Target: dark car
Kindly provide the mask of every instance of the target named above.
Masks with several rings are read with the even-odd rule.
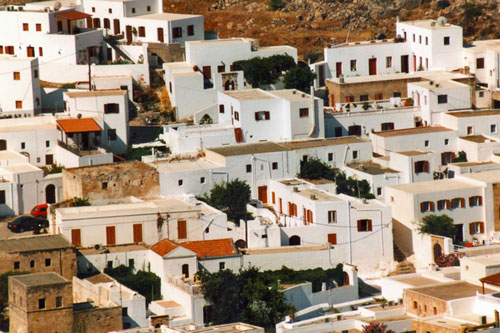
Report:
[[[12,221],[8,222],[8,229],[14,232],[23,232],[29,230],[33,230],[37,231],[43,228],[48,228],[49,224],[48,220],[41,218],[29,216],[21,216]]]

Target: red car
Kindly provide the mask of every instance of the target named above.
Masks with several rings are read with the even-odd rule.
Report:
[[[44,203],[46,204],[40,204],[35,206],[31,211],[31,215],[36,217],[40,217],[47,218],[47,216],[48,204]]]

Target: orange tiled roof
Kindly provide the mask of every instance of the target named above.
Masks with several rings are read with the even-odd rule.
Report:
[[[219,239],[198,241],[186,242],[181,244],[181,246],[190,250],[196,253],[199,258],[205,258],[214,257],[229,256],[238,254],[238,253],[231,238],[225,239]]]
[[[179,245],[167,239],[164,239],[162,240],[151,247],[151,250],[163,257],[164,256],[176,248]]]
[[[92,15],[79,11],[71,11],[69,12],[64,12],[56,15],[57,18],[62,18],[66,19],[73,20],[85,19],[92,16]]]
[[[93,132],[100,132],[101,130],[100,126],[97,124],[93,118],[82,118],[80,119],[63,119],[57,120],[58,127],[62,129],[66,133],[72,133]]]

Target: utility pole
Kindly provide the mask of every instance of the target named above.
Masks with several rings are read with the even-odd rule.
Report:
[[[89,84],[89,91],[91,91],[92,90],[91,85],[91,68],[90,53],[91,47],[87,47],[87,56],[88,68]]]

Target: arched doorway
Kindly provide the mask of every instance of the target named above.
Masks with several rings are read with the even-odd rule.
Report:
[[[433,247],[434,260],[436,263],[438,256],[439,258],[442,254],[442,249],[440,244],[436,243]]]
[[[239,249],[243,249],[247,248],[247,245],[245,241],[241,239],[240,239],[235,242],[235,245],[238,250]]]
[[[53,184],[49,184],[45,189],[45,191],[46,203],[47,203],[51,204],[56,202],[56,198],[55,187]]]
[[[289,245],[292,246],[300,246],[301,244],[301,240],[299,236],[295,235],[291,237],[290,237],[289,241]]]
[[[344,286],[350,285],[350,281],[349,276],[347,272],[343,272],[344,282]]]
[[[184,277],[185,278],[189,278],[189,265],[187,264],[183,264],[182,267],[182,274]]]

